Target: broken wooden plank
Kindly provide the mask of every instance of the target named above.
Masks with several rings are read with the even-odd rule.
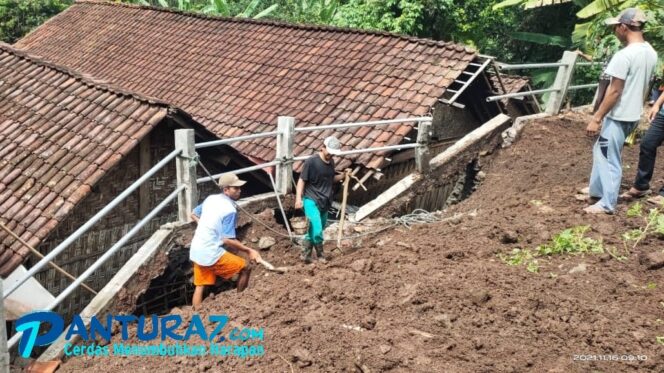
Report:
[[[364,205],[358,210],[354,216],[354,221],[359,221],[363,219],[410,188],[417,181],[421,179],[421,174],[417,173],[408,175],[378,196],[373,200]]]
[[[444,165],[455,158],[464,151],[479,141],[490,135],[495,131],[511,121],[511,117],[503,114],[499,114],[481,126],[467,134],[454,144],[435,157],[430,162],[430,167],[431,171]],[[423,177],[418,173],[411,173],[379,195],[373,200],[364,205],[358,210],[354,216],[354,221],[360,221],[376,211],[409,189],[418,181]]]
[[[453,145],[433,158],[430,163],[430,167],[433,169],[437,168],[447,163],[458,156],[462,152],[482,139],[489,135],[502,126],[511,121],[511,117],[504,114],[499,114],[476,129],[466,135]]]

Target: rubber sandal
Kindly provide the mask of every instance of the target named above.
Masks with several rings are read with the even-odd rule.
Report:
[[[634,192],[631,191],[631,189],[620,195],[620,199],[625,201],[629,201],[642,198],[651,194],[651,190],[650,189],[642,191]]]
[[[578,201],[583,202],[590,204],[595,204],[600,198],[592,196],[590,196],[586,194],[577,194],[573,197]]]
[[[647,199],[647,202],[653,204],[660,206],[663,206],[664,204],[664,196],[660,195],[658,195]]]

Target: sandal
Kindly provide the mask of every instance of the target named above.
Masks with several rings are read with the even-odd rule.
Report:
[[[592,196],[590,196],[586,194],[577,194],[573,197],[578,201],[584,202],[590,204],[595,204],[600,198]]]
[[[647,202],[660,206],[664,206],[664,196],[660,195],[658,195],[647,199]]]
[[[595,205],[591,205],[583,209],[584,212],[588,214],[612,214],[612,212],[610,211],[608,211],[599,206]]]
[[[626,192],[620,195],[620,199],[624,200],[625,201],[629,201],[641,198],[647,196],[651,194],[651,190],[649,189],[641,191],[632,187]]]

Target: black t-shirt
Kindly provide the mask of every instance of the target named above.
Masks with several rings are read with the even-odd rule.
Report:
[[[304,197],[308,197],[316,202],[318,208],[322,211],[326,211],[330,207],[333,193],[333,187],[335,172],[335,167],[334,160],[330,159],[329,163],[324,162],[318,153],[305,160],[300,178],[305,182]]]

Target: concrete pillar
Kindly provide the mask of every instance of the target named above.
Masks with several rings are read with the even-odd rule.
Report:
[[[561,63],[565,63],[565,66],[560,66],[557,73],[553,87],[559,90],[550,93],[546,106],[546,113],[550,115],[558,114],[562,106],[565,96],[566,98],[567,91],[572,79],[575,64],[578,56],[576,52],[565,51],[562,58]]]
[[[293,169],[293,165],[292,161],[293,157],[294,130],[295,124],[295,118],[280,116],[278,119],[278,131],[276,147],[276,153],[275,160],[282,162],[276,166],[276,181],[277,192],[281,194],[287,194],[292,191]]]
[[[430,153],[429,146],[431,126],[431,122],[427,121],[423,121],[418,124],[417,142],[419,147],[415,148],[416,168],[419,173],[424,174],[428,172],[429,170]]]
[[[178,220],[181,222],[189,222],[191,213],[195,207],[198,200],[198,195],[196,179],[196,169],[197,165],[194,138],[194,129],[179,129],[175,131],[175,148],[183,151],[176,159],[177,186],[185,185],[185,189],[178,194]]]

